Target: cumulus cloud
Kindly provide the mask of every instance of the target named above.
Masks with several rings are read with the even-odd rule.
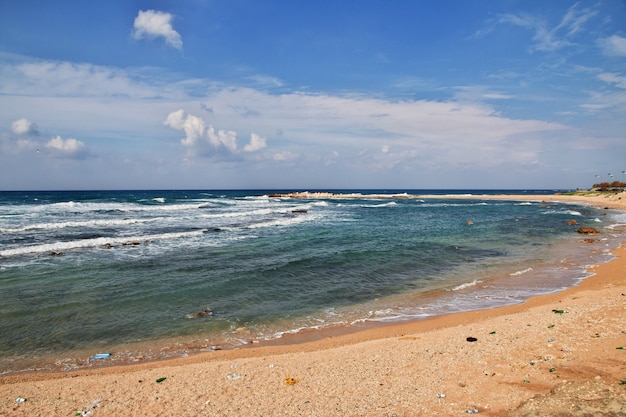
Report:
[[[187,136],[180,141],[185,146],[194,146],[198,141],[202,139],[205,133],[206,128],[204,122],[201,118],[191,115],[185,116],[184,110],[180,109],[180,110],[170,113],[163,124],[177,130],[183,130]]]
[[[192,149],[195,153],[202,154],[206,154],[210,150],[225,150],[232,154],[238,153],[237,132],[232,130],[217,130],[211,125],[207,126],[202,118],[191,114],[185,114],[184,109],[169,113],[163,124],[177,130],[181,130],[185,132],[185,138],[181,139],[181,144]],[[251,133],[250,143],[244,146],[243,150],[247,152],[254,152],[266,147],[266,140],[255,133]]]
[[[267,140],[254,133],[251,133],[250,141],[251,142],[243,147],[244,151],[249,152],[254,152],[263,149],[267,147],[266,141]]]
[[[25,118],[21,118],[12,122],[11,126],[12,132],[18,135],[38,135],[39,133],[38,129],[36,124],[29,120]]]
[[[59,136],[56,136],[48,141],[45,146],[47,148],[57,153],[57,155],[68,157],[77,157],[85,155],[85,145],[82,141],[72,138],[64,139]]]
[[[618,35],[613,35],[600,41],[600,45],[606,55],[615,56],[626,56],[626,38]]]
[[[148,10],[146,11],[140,11],[134,21],[134,35],[135,39],[141,39],[145,38],[152,39],[161,37],[164,38],[166,43],[174,48],[181,49],[183,44],[180,34],[175,30],[173,28],[171,23],[173,16],[169,13],[152,10]]]

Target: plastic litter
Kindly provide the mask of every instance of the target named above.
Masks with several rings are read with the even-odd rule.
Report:
[[[477,409],[467,409],[466,412],[468,414],[472,414],[479,413],[479,410]]]
[[[22,397],[18,397],[16,400],[17,403],[22,403],[26,401],[26,399]]]
[[[557,314],[564,314],[565,312],[564,310],[558,309],[554,309],[551,311]]]
[[[234,373],[236,374],[231,374],[227,375],[227,378],[231,380],[233,380],[240,379],[242,375]]]
[[[478,339],[474,337],[468,337],[465,339],[469,342],[476,342]]]
[[[156,383],[160,383],[166,380],[166,377],[160,377],[162,378],[158,378],[156,381]]]
[[[285,384],[288,385],[293,385],[297,384],[300,380],[296,378],[288,377],[286,377],[285,380]]]
[[[100,402],[100,400],[96,400],[86,407],[85,408],[82,412],[78,412],[77,411],[76,416],[82,416],[84,417],[89,416],[92,414],[92,410],[98,406]]]
[[[92,359],[97,360],[109,359],[111,357],[111,353],[107,352],[103,353],[98,353],[93,356],[92,355]]]
[[[444,398],[446,397],[445,394],[441,393],[439,393],[438,395],[437,393],[437,398]]]

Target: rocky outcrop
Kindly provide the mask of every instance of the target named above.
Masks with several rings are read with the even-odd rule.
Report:
[[[591,235],[596,235],[601,233],[596,229],[592,227],[581,227],[578,229],[578,233],[582,234]]]

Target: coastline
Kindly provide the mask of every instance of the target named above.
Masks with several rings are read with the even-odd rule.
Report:
[[[578,285],[558,293],[535,297],[522,304],[437,317],[415,322],[387,325],[339,336],[329,336],[314,342],[265,346],[198,354],[187,358],[56,374],[34,374],[0,377],[0,415],[73,415],[100,400],[90,415],[239,415],[244,413],[254,415],[454,415],[475,409],[486,415],[504,415],[534,395],[546,393],[559,382],[592,383],[619,396],[625,404],[626,388],[617,384],[626,378],[626,351],[615,348],[626,344],[626,248],[623,244],[615,253],[616,259],[592,268],[595,274]],[[417,198],[457,198],[548,201],[565,201],[626,210],[626,198],[615,197],[566,195],[422,196]],[[26,402],[16,403],[16,397],[26,398]],[[468,342],[466,337],[475,337],[478,341]],[[159,384],[156,379],[167,378]]]

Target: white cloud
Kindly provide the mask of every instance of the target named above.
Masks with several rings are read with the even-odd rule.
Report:
[[[166,43],[174,48],[181,49],[183,44],[180,34],[172,27],[171,21],[173,17],[170,13],[168,13],[152,10],[145,11],[140,11],[134,21],[134,35],[135,39],[164,37]]]
[[[185,115],[184,109],[169,113],[163,124],[177,130],[181,130],[185,132],[185,138],[181,139],[181,144],[192,149],[195,154],[208,154],[210,149],[217,150],[226,150],[232,154],[238,153],[237,132],[233,130],[216,130],[211,124],[207,127],[203,119],[197,116],[190,114]],[[261,137],[257,133],[252,133],[249,144],[245,145],[243,150],[247,152],[254,152],[266,147],[266,139]]]
[[[584,31],[584,24],[596,15],[597,11],[590,8],[579,9],[579,3],[576,3],[570,7],[557,26],[553,26],[547,23],[543,17],[531,15],[526,13],[514,14],[505,14],[500,16],[497,23],[507,23],[534,31],[533,38],[534,44],[532,49],[542,51],[554,51],[569,46],[575,45],[573,38],[579,33]],[[487,33],[492,30],[482,32]]]
[[[626,38],[618,35],[613,35],[600,41],[600,45],[602,48],[605,54],[612,56],[626,56]]]
[[[622,76],[617,74],[611,73],[602,73],[598,75],[598,79],[599,79],[608,83],[614,84],[618,87],[621,88],[626,89],[626,76]]]
[[[39,134],[37,126],[31,121],[25,118],[21,118],[12,122],[11,127],[13,133],[20,135],[37,135]]]
[[[213,126],[210,126],[206,133],[210,143],[217,148],[223,146],[227,149],[232,153],[236,152],[238,147],[237,142],[237,132],[230,130],[219,130],[216,132]]]
[[[148,86],[134,79],[132,72],[117,68],[80,63],[38,60],[38,61],[19,63],[15,65],[8,63],[0,64],[0,76],[3,80],[2,90],[4,94],[45,97],[58,96],[84,97],[149,98],[164,96],[169,92],[168,88],[158,88],[158,86]]]
[[[274,154],[273,159],[276,161],[286,161],[293,160],[297,158],[296,155],[295,155],[290,152],[281,152]]]
[[[244,151],[249,152],[254,152],[263,149],[267,147],[266,141],[267,140],[254,133],[251,133],[250,141],[251,142],[243,147]]]
[[[49,149],[55,152],[61,156],[71,157],[75,157],[84,156],[85,145],[82,141],[72,138],[64,139],[59,136],[56,136],[48,141],[45,146]]]
[[[182,145],[187,146],[194,146],[204,137],[206,129],[204,122],[202,119],[193,115],[189,115],[185,116],[184,110],[180,109],[180,110],[170,113],[163,124],[177,130],[183,130],[187,136],[181,140]],[[212,143],[213,145],[217,145],[217,143]]]

